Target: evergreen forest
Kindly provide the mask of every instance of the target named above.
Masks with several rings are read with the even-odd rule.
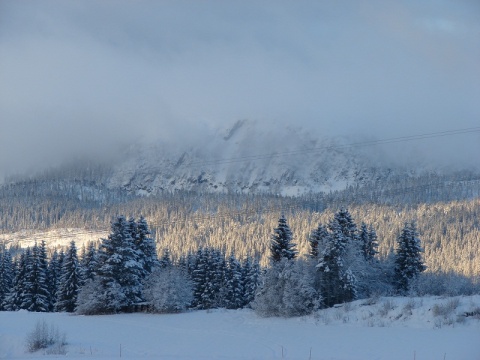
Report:
[[[3,310],[63,311],[87,314],[147,310],[157,312],[177,312],[190,309],[231,308],[251,307],[264,316],[295,316],[356,299],[382,295],[415,294],[453,295],[478,293],[480,288],[479,182],[463,173],[456,178],[432,174],[415,180],[409,177],[400,178],[390,184],[366,184],[331,193],[310,194],[294,197],[266,194],[217,194],[194,192],[165,193],[148,196],[138,196],[120,189],[113,190],[98,182],[83,180],[73,181],[36,178],[4,185],[0,189],[1,234],[3,242],[0,246],[0,305]],[[82,233],[100,234],[95,242],[81,243],[79,250],[74,240],[55,247],[49,246],[48,231],[63,228],[74,229],[80,237]],[[34,236],[37,240],[34,246],[23,249],[15,239],[15,233],[25,237]]]

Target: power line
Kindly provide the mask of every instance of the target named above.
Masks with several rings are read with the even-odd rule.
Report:
[[[278,157],[289,156],[302,155],[307,153],[311,153],[351,148],[362,147],[395,143],[422,140],[443,137],[480,132],[480,127],[473,127],[469,128],[459,129],[437,132],[420,134],[390,138],[366,141],[347,144],[318,147],[281,152],[270,153],[228,158],[213,160],[209,161],[193,162],[188,163],[188,165],[196,167],[200,166],[229,164],[232,163],[248,161],[253,161]]]

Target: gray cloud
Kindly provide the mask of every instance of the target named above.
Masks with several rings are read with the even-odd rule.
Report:
[[[477,2],[444,0],[432,2],[398,1],[343,2],[213,1],[29,1],[1,0],[0,10],[0,173],[51,164],[78,153],[104,153],[120,142],[161,138],[173,141],[185,137],[192,139],[203,134],[200,129],[224,126],[242,118],[297,125],[329,135],[367,135],[383,138],[477,126],[480,115],[480,7]],[[453,152],[460,154],[478,149],[480,137],[468,134],[460,143],[451,139],[452,146],[444,148],[442,155],[454,160]],[[430,146],[440,152],[437,141]]]

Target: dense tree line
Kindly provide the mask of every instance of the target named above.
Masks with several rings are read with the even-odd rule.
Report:
[[[29,179],[22,178],[10,179],[0,186],[0,211],[1,215],[0,232],[8,232],[29,229],[44,229],[70,227],[89,228],[106,230],[114,216],[120,213],[141,213],[153,222],[159,220],[163,223],[179,216],[208,212],[238,211],[261,214],[272,209],[283,211],[290,209],[320,212],[326,209],[335,209],[371,204],[394,206],[398,208],[415,207],[423,204],[446,203],[480,198],[480,179],[477,173],[464,171],[445,175],[433,173],[397,175],[373,182],[362,182],[349,186],[345,189],[326,193],[321,192],[292,197],[263,193],[256,194],[228,193],[214,194],[210,193],[181,191],[152,194],[148,197],[139,196],[120,188],[111,188],[106,184],[109,170],[94,164],[85,164],[84,168],[77,166],[48,171]]]
[[[236,258],[234,252],[228,255],[217,249],[203,248],[194,253],[185,254],[177,262],[173,261],[167,249],[163,250],[163,256],[158,259],[154,241],[146,221],[142,216],[138,221],[120,216],[111,225],[111,233],[107,238],[103,239],[98,249],[92,244],[82,250],[82,255],[78,258],[75,242],[71,242],[67,251],[55,252],[47,259],[45,242],[26,249],[17,258],[12,258],[10,251],[4,248],[0,253],[0,310],[25,310],[41,312],[56,311],[77,312],[83,314],[102,314],[129,311],[147,302],[151,311],[158,312],[177,312],[189,308],[196,309],[225,308],[234,309],[246,306],[253,300],[257,286],[260,269],[257,261],[249,256],[241,261]]]
[[[39,178],[0,186],[0,237],[9,242],[14,231],[22,231],[15,235],[18,239],[40,230],[63,229],[78,229],[78,241],[82,231],[97,231],[96,238],[106,236],[112,218],[121,213],[130,214],[143,213],[148,220],[160,254],[167,247],[175,261],[185,252],[195,252],[200,248],[209,247],[219,249],[226,253],[234,252],[240,259],[249,256],[258,257],[262,266],[268,266],[269,233],[276,224],[280,213],[285,214],[295,235],[298,254],[303,255],[310,251],[309,242],[310,229],[321,223],[326,224],[336,211],[347,204],[353,217],[372,225],[377,232],[379,257],[385,258],[395,248],[396,237],[405,222],[415,218],[418,230],[422,237],[427,271],[433,276],[443,273],[471,277],[480,275],[480,242],[478,183],[471,173],[448,177],[433,174],[416,177],[400,177],[391,179],[391,183],[367,184],[328,194],[313,194],[300,197],[285,197],[272,195],[216,194],[205,194],[182,192],[140,198],[121,190],[109,190],[105,184],[94,180],[96,176],[82,180],[74,180],[77,175],[73,170],[70,181],[65,181]]]
[[[260,284],[251,306],[262,316],[295,316],[309,314],[319,308],[328,307],[358,299],[381,295],[434,294],[438,295],[480,292],[479,284],[473,279],[445,274],[425,274],[426,267],[423,260],[423,251],[417,230],[416,222],[405,222],[397,237],[395,250],[386,257],[378,257],[377,235],[373,226],[362,223],[359,230],[348,210],[343,208],[334,214],[327,224],[320,224],[311,233],[309,240],[310,250],[308,256],[298,257],[292,234],[284,216],[281,217],[271,239],[270,252],[270,264],[262,274]]]
[[[147,221],[142,216],[138,221],[120,216],[111,224],[111,231],[98,248],[91,244],[82,250],[82,255],[78,258],[75,242],[71,243],[66,251],[54,252],[48,260],[44,241],[13,258],[9,250],[3,249],[0,253],[0,310],[58,311],[75,312],[82,314],[103,314],[130,311],[145,307],[154,312],[179,312],[188,309],[202,309],[221,308],[234,309],[251,306],[262,316],[296,316],[310,313],[320,308],[376,295],[387,295],[429,292],[438,294],[447,293],[452,282],[463,281],[463,287],[457,285],[457,293],[479,291],[477,285],[465,278],[424,274],[423,252],[415,222],[406,222],[397,236],[395,251],[386,257],[378,257],[378,237],[373,226],[362,223],[359,229],[349,211],[341,208],[324,224],[320,224],[310,232],[308,255],[299,256],[292,232],[285,216],[281,216],[269,237],[269,265],[261,270],[257,259],[248,256],[239,261],[235,253],[207,247],[183,254],[175,261],[166,247],[159,259]]]

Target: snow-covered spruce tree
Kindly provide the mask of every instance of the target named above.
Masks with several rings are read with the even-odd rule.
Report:
[[[243,296],[244,303],[243,303],[242,307],[248,306],[254,299],[259,280],[260,271],[258,261],[248,256],[245,261],[242,268],[243,286],[244,293]]]
[[[418,275],[426,269],[421,254],[423,250],[420,244],[420,241],[416,227],[416,223],[413,221],[405,224],[397,240],[397,245],[395,261],[394,276],[395,285],[398,292],[403,294],[409,290],[410,284]]]
[[[313,269],[301,260],[295,261],[294,259],[297,253],[295,246],[292,242],[292,234],[288,226],[284,217],[282,216],[279,221],[279,225],[274,231],[271,243],[271,266],[267,268],[260,278],[260,284],[257,289],[254,300],[251,304],[252,308],[261,316],[281,316],[286,317],[304,315],[310,313],[318,307],[319,301],[319,296],[313,285],[314,285]]]
[[[213,307],[216,308],[222,308],[226,307],[226,281],[227,283],[226,274],[227,270],[226,255],[224,251],[217,249],[211,249],[210,258],[210,268],[212,272],[213,284],[214,299],[215,299]]]
[[[169,266],[164,268],[156,267],[152,273],[144,281],[143,295],[145,299],[149,303],[150,311],[157,313],[176,313],[184,311],[189,307],[193,299],[193,284],[186,272],[177,266]]]
[[[255,312],[261,316],[267,317],[276,316],[286,317],[299,316],[309,314],[318,308],[320,304],[320,298],[318,293],[313,286],[313,268],[303,260],[299,260],[295,261],[284,258],[279,261],[272,264],[261,276],[260,284],[257,290],[254,300],[251,305]]]
[[[30,253],[30,259],[27,259],[26,268],[25,280],[23,288],[24,293],[22,297],[22,303],[20,306],[21,309],[25,309],[29,311],[40,312],[48,312],[50,309],[51,300],[47,280],[47,271],[48,265],[46,251],[46,246],[44,240],[39,247],[36,243]]]
[[[0,311],[6,310],[7,308],[6,300],[9,293],[12,291],[14,275],[13,264],[11,254],[9,250],[4,250],[0,255]]]
[[[328,232],[326,226],[322,224],[318,224],[320,225],[310,234],[309,239],[309,247],[310,245],[309,254],[310,257],[316,259],[320,255],[323,250],[325,246],[326,240],[328,237]]]
[[[277,262],[284,258],[290,260],[295,258],[297,254],[295,247],[297,245],[292,242],[293,235],[291,231],[283,214],[278,221],[278,227],[274,229],[274,234],[272,235],[270,247],[271,257],[272,262]]]
[[[176,264],[177,266],[187,274],[190,276],[188,263],[187,256],[186,254],[181,254]]]
[[[392,285],[391,275],[393,268],[391,265],[391,257],[381,260],[376,257],[378,245],[376,232],[372,225],[367,226],[365,223],[362,223],[359,235],[362,256],[356,264],[359,265],[360,269],[358,278],[358,289],[359,297],[368,297],[373,295],[386,294],[392,294]]]
[[[372,225],[368,226],[364,223],[362,223],[360,231],[359,238],[361,245],[362,252],[364,257],[367,262],[371,262],[374,258],[376,254],[378,254],[377,248],[378,248],[377,236],[375,231]]]
[[[191,268],[190,275],[192,279],[193,285],[193,298],[191,306],[197,309],[203,309],[204,307],[203,300],[202,302],[203,295],[208,288],[206,287],[207,277],[207,248],[199,248],[196,253],[194,259],[194,263]],[[211,302],[213,303],[213,299]]]
[[[216,290],[219,286],[215,284],[216,276],[216,270],[212,255],[212,249],[206,248],[202,248],[197,251],[195,267],[192,274],[192,279],[194,287],[192,307],[196,309],[210,309],[215,307],[218,300],[217,296],[218,292]]]
[[[172,262],[170,252],[168,248],[163,249],[161,260],[160,258],[159,262],[158,260],[160,268],[164,268],[163,269],[171,267],[173,265]]]
[[[337,224],[338,228],[342,233],[345,239],[353,241],[358,240],[358,232],[357,227],[350,213],[347,208],[342,208],[336,213],[335,213],[333,221]]]
[[[114,226],[118,232],[114,235],[117,238],[119,246],[115,249],[115,255],[110,263],[115,262],[116,255],[121,255],[121,273],[117,275],[117,279],[126,298],[126,302],[123,306],[128,306],[143,301],[141,294],[142,290],[142,281],[147,275],[140,260],[144,254],[143,252],[136,243],[134,238],[129,234],[124,217],[120,216]]]
[[[228,259],[225,274],[225,292],[224,306],[228,309],[238,309],[243,307],[245,302],[244,295],[244,279],[242,275],[242,268],[239,262],[236,258],[233,252],[232,252]]]
[[[89,280],[93,280],[96,273],[96,270],[98,266],[97,251],[94,243],[90,242],[87,247],[84,251],[80,261],[82,273],[82,277],[85,281]]]
[[[98,267],[93,281],[89,281],[80,291],[78,299],[78,306],[77,311],[84,314],[105,313],[114,313],[118,311],[142,300],[141,296],[142,284],[141,284],[143,269],[138,259],[138,253],[132,235],[131,227],[124,216],[118,216],[116,220],[112,223],[111,232],[107,239],[102,239],[102,243],[98,255]],[[97,294],[89,294],[88,291],[93,291]],[[97,307],[92,309],[91,306]]]
[[[63,254],[61,259],[57,250],[55,250],[50,259],[48,266],[48,281],[49,291],[51,296],[51,300],[49,305],[50,311],[54,311],[55,307],[55,303],[57,298],[57,293],[59,281],[61,270],[61,261],[63,261]]]
[[[196,256],[193,252],[188,252],[188,254],[180,256],[178,263],[178,266],[184,270],[185,270],[188,275],[192,278],[193,278],[193,273],[195,269],[196,263]]]
[[[31,251],[29,247],[23,252],[21,253],[19,258],[15,260],[13,265],[15,274],[12,287],[10,293],[8,293],[5,300],[4,305],[5,310],[10,311],[15,311],[23,308],[21,307],[25,294],[24,287],[26,280],[27,268],[27,264],[31,257],[30,253]]]
[[[354,279],[355,294],[354,298],[369,296],[373,293],[378,291],[379,287],[377,283],[371,280],[377,279],[379,270],[377,262],[373,260],[372,254],[376,253],[376,234],[372,227],[366,229],[367,245],[371,248],[367,249],[370,253],[366,256],[364,252],[365,243],[362,241],[356,225],[350,213],[346,208],[342,208],[335,214],[333,219],[329,224],[330,231],[333,233],[332,224],[342,233],[346,241],[345,246],[345,252],[343,256],[343,267],[345,272],[345,276],[353,280]]]
[[[316,267],[319,273],[320,280],[315,282],[320,285],[319,291],[323,298],[323,303],[325,307],[330,307],[336,304],[351,301],[356,298],[356,290],[357,284],[356,279],[351,269],[345,265],[348,248],[352,243],[352,240],[345,235],[344,228],[335,217],[329,224],[329,230],[330,232],[326,246],[321,255],[318,263]],[[346,234],[349,235],[348,231]]]
[[[77,256],[77,252],[75,242],[72,241],[69,248],[66,253],[63,262],[57,292],[57,300],[55,306],[55,311],[66,312],[74,312],[76,307],[77,298],[79,290],[82,284],[81,270]]]
[[[151,233],[146,220],[142,215],[137,223],[133,226],[135,230],[132,236],[134,240],[136,248],[140,256],[139,260],[142,266],[143,270],[142,277],[144,278],[150,274],[158,263],[158,259],[157,254],[155,240],[151,237]]]

